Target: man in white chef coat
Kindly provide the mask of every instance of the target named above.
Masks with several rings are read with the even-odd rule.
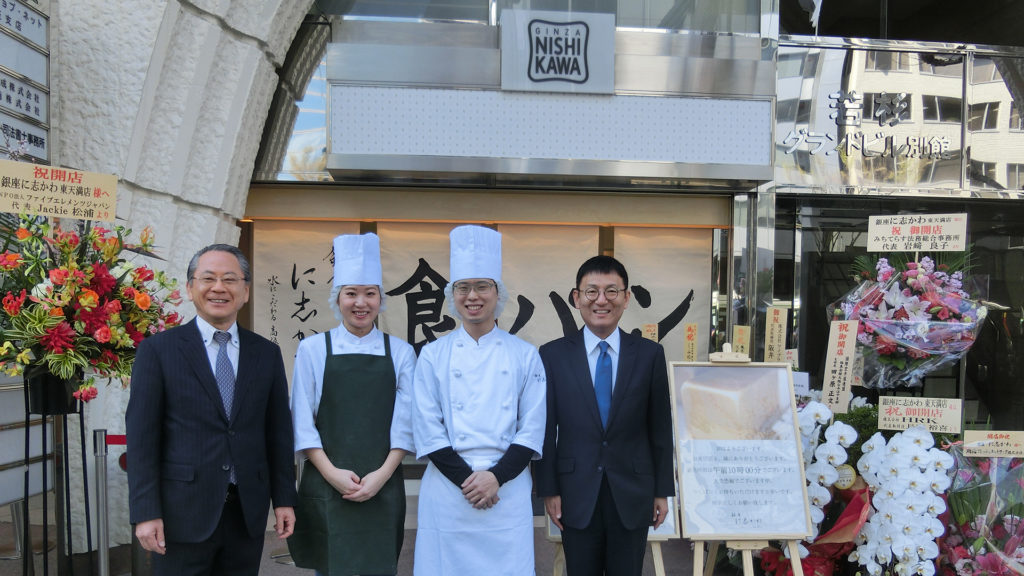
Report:
[[[541,457],[546,415],[546,378],[537,348],[495,326],[509,293],[501,280],[501,234],[481,226],[460,226],[451,231],[450,283],[444,288],[451,310],[462,322],[459,328],[422,348],[413,381],[413,427],[417,457],[430,459],[420,487],[414,566],[416,576],[460,576],[475,574],[520,576],[534,574],[533,525],[529,461]]]

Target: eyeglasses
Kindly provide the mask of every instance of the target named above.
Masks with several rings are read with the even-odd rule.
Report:
[[[193,280],[205,288],[210,288],[217,284],[218,281],[222,283],[225,288],[231,289],[240,284],[244,279],[234,275],[227,275],[220,277],[211,276],[193,277]]]
[[[471,291],[475,291],[479,295],[484,296],[490,294],[492,290],[496,287],[496,283],[491,282],[482,281],[471,284],[469,283],[458,283],[453,286],[453,292],[461,296],[468,296]]]
[[[588,301],[596,301],[602,292],[608,301],[615,301],[621,293],[625,292],[625,289],[620,289],[616,287],[610,287],[603,290],[593,287],[591,287],[581,291]]]

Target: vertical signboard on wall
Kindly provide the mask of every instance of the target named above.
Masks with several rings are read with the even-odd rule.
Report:
[[[26,155],[35,160],[45,163],[50,161],[49,134],[49,32],[48,3],[40,0],[0,0],[0,150],[5,154]]]

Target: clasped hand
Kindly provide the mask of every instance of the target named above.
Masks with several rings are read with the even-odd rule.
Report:
[[[329,484],[342,495],[344,499],[356,502],[361,502],[371,499],[376,495],[387,480],[379,469],[369,473],[361,478],[351,470],[335,468],[326,478]]]
[[[483,470],[473,472],[461,485],[463,495],[470,504],[476,509],[483,510],[493,507],[500,499],[497,495],[499,484],[494,474],[490,471]]]

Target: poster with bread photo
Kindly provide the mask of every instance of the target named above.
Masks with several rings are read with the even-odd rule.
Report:
[[[671,367],[672,399],[677,451],[677,467],[681,496],[682,534],[686,538],[716,540],[745,539],[791,539],[807,537],[811,531],[790,367],[787,363],[673,363]]]

